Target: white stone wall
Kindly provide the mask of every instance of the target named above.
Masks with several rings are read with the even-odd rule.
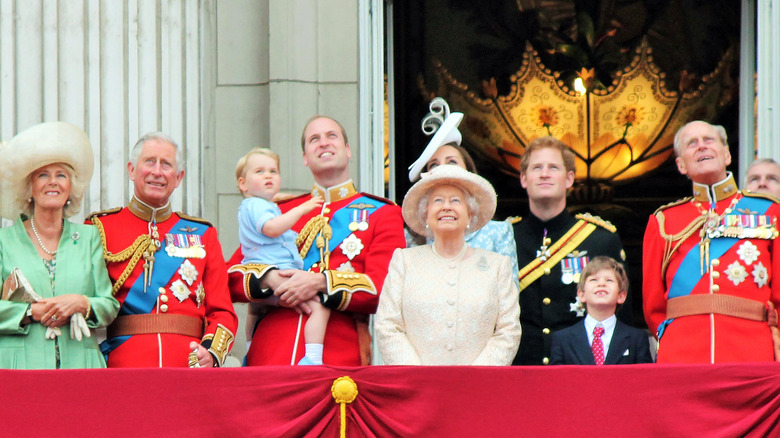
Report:
[[[42,121],[64,120],[80,127],[89,135],[95,155],[96,169],[80,215],[73,220],[81,220],[88,212],[123,205],[131,195],[126,166],[130,146],[144,133],[159,130],[166,132],[184,146],[187,178],[172,199],[174,207],[198,215],[203,213],[201,198],[201,147],[203,140],[201,96],[202,16],[209,1],[168,0],[88,1],[59,0],[0,0],[0,139],[9,140],[19,131]],[[3,193],[2,202],[10,202],[9,194]]]

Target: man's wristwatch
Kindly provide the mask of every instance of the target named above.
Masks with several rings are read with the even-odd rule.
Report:
[[[25,315],[30,319],[30,323],[31,323],[35,320],[33,320],[31,304],[29,304]]]

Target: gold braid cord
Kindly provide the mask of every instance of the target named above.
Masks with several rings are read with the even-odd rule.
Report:
[[[107,250],[107,243],[105,231],[101,221],[96,217],[92,217],[91,221],[97,228],[99,232],[104,250],[104,257],[106,261],[112,263],[121,262],[130,259],[122,274],[118,277],[112,288],[112,293],[115,295],[133,271],[144,252],[150,249],[153,253],[156,249],[155,244],[149,235],[141,235],[134,241],[132,245],[116,254],[112,253]]]
[[[306,255],[314,242],[316,237],[320,232],[328,223],[328,218],[321,215],[319,215],[310,219],[303,228],[296,239],[296,245],[299,249],[299,253],[303,259]]]
[[[656,212],[656,216],[659,226],[659,230],[661,237],[665,240],[665,244],[661,272],[662,277],[664,276],[672,255],[679,248],[681,244],[697,231],[704,225],[706,219],[703,215],[698,217],[684,228],[681,232],[673,235],[667,234],[665,231],[665,217],[662,211]],[[676,240],[677,244],[672,247],[672,246]]]

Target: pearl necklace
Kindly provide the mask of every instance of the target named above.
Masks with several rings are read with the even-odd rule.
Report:
[[[466,252],[468,248],[468,246],[464,241],[464,243],[461,249],[458,254],[451,258],[448,258],[441,255],[437,252],[435,248],[435,244],[431,243],[431,248],[434,254],[438,257],[446,261],[458,261],[463,257]]]
[[[46,247],[43,243],[41,238],[36,228],[34,220],[34,216],[30,218],[31,227],[38,242],[42,250],[46,253],[53,256],[56,255],[57,250],[52,251],[47,248]],[[63,228],[64,226],[64,219],[63,221]]]

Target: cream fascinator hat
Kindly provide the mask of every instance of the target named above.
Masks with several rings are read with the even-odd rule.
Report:
[[[71,198],[79,204],[88,183],[92,176],[94,168],[94,157],[89,138],[83,130],[69,123],[57,121],[37,124],[19,133],[9,142],[5,144],[0,152],[0,174],[5,180],[4,184],[15,196],[16,204],[26,202],[23,198],[27,188],[27,177],[35,170],[53,163],[64,163],[72,167],[76,176],[84,184],[72,184]],[[8,205],[4,202],[2,215],[13,219],[18,213],[21,205]]]
[[[421,155],[409,168],[409,180],[413,182],[420,178],[421,172],[427,163],[439,148],[446,144],[453,143],[460,145],[463,137],[458,129],[459,125],[463,119],[464,115],[460,112],[450,113],[449,106],[443,98],[437,97],[433,99],[429,105],[430,112],[422,119],[422,130],[427,135],[434,135]]]
[[[468,231],[473,232],[481,228],[491,220],[496,210],[497,198],[495,190],[487,180],[456,165],[439,165],[434,168],[410,188],[403,200],[402,209],[403,218],[409,227],[415,232],[421,235],[425,234],[425,224],[419,211],[420,201],[423,197],[427,196],[434,187],[441,185],[452,185],[458,187],[468,194],[476,199],[479,209],[477,220],[474,226]]]

